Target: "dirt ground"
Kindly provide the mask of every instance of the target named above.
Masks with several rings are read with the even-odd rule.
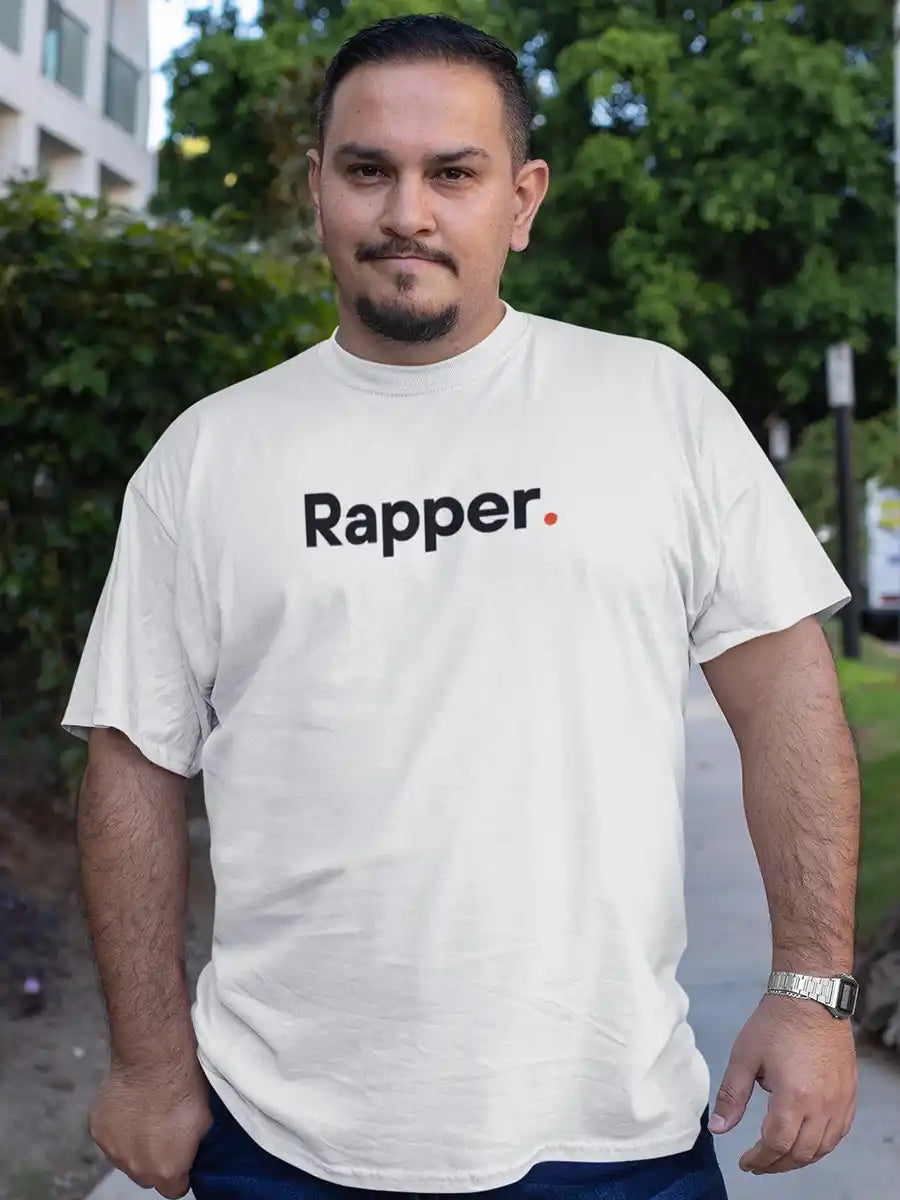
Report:
[[[74,824],[60,819],[51,830],[37,828],[0,795],[0,1200],[82,1200],[111,1168],[87,1132],[87,1118],[93,1096],[108,1067],[108,1041],[104,1007],[78,896]],[[202,793],[197,780],[191,789],[188,812],[192,851],[190,899],[186,935],[186,963],[193,1001],[197,977],[207,961],[211,943],[214,897]],[[25,991],[27,980],[37,980],[39,992]]]

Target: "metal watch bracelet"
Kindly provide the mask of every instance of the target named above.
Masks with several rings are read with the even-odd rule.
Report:
[[[829,977],[821,977],[786,971],[773,971],[770,975],[766,991],[769,994],[806,998],[821,1003],[837,1020],[851,1017],[855,1011],[858,995],[858,982],[851,976],[846,974]]]

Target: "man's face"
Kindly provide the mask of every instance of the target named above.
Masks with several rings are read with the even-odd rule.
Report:
[[[524,193],[514,172],[502,96],[490,74],[476,67],[429,62],[394,62],[353,69],[337,87],[326,132],[322,163],[312,151],[310,182],[317,209],[317,227],[339,286],[342,302],[372,333],[407,344],[438,339],[496,299],[499,281],[509,249],[524,249],[528,239],[528,186]]]

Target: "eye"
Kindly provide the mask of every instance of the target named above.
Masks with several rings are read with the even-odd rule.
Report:
[[[381,168],[375,164],[371,163],[362,163],[353,165],[348,168],[348,174],[357,176],[367,179],[372,179],[377,177],[377,173],[383,173]]]
[[[442,170],[440,174],[446,178],[448,182],[458,182],[471,177],[472,173],[461,168],[455,167],[447,167]]]

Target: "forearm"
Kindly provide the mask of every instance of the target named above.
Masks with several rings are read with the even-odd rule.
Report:
[[[105,730],[92,733],[91,760],[80,789],[76,825],[82,898],[108,1016],[112,1059],[123,1065],[152,1069],[196,1057],[184,958],[184,928],[189,872],[189,860],[184,779],[147,762],[120,733]]]
[[[745,812],[768,900],[773,944],[772,969],[824,975],[852,971],[858,861],[860,792],[856,754],[831,669],[812,669],[785,673],[742,725],[738,739],[742,762]]]

